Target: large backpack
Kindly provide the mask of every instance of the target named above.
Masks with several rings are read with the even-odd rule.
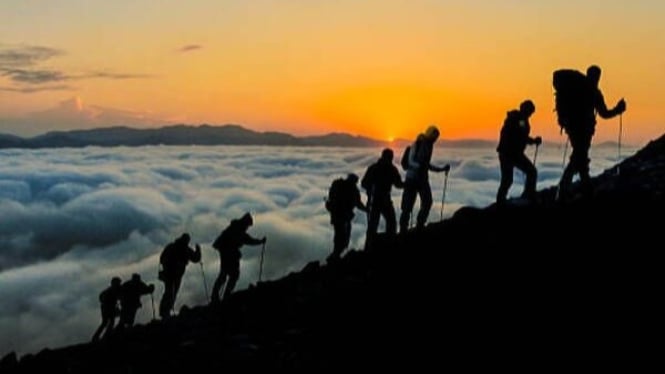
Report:
[[[555,109],[557,113],[557,118],[559,126],[563,129],[570,130],[570,126],[578,119],[584,116],[589,109],[593,107],[593,89],[586,76],[580,71],[569,69],[560,69],[553,72],[553,86],[555,90]]]

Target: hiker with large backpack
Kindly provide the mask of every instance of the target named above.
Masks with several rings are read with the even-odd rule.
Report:
[[[331,263],[340,259],[343,252],[349,245],[351,233],[351,223],[354,216],[353,210],[356,208],[366,212],[368,210],[362,202],[360,193],[357,186],[358,178],[356,174],[351,173],[347,175],[346,179],[339,178],[334,180],[329,189],[328,197],[325,204],[326,209],[330,212],[330,222],[333,226],[334,231],[333,246],[333,251],[327,258],[327,262]]]
[[[159,278],[164,284],[164,293],[160,302],[159,309],[160,318],[165,319],[171,316],[171,311],[174,306],[177,294],[179,290],[186,267],[189,262],[198,263],[201,259],[201,249],[199,244],[195,245],[196,250],[193,250],[189,245],[191,239],[189,234],[183,233],[180,237],[166,246],[160,256],[160,261],[161,269],[159,272]]]
[[[130,280],[122,284],[120,291],[120,303],[121,307],[120,312],[120,319],[117,328],[119,330],[133,326],[137,310],[142,306],[139,298],[143,295],[152,294],[155,288],[153,284],[149,285],[143,282],[139,274],[133,274]]]
[[[111,285],[100,293],[99,298],[101,310],[102,322],[95,332],[92,338],[92,341],[96,341],[109,335],[112,331],[114,329],[115,319],[119,314],[120,311],[118,306],[118,302],[120,298],[121,286],[121,278],[117,277],[113,277],[111,281]]]
[[[429,182],[429,171],[438,172],[449,172],[450,168],[450,164],[440,167],[431,164],[431,160],[434,146],[434,144],[439,137],[440,133],[436,126],[429,126],[425,132],[418,135],[417,140],[408,149],[408,156],[402,158],[407,160],[401,164],[406,169],[405,184],[402,197],[400,221],[400,233],[405,233],[408,229],[411,214],[415,203],[416,195],[420,195],[420,209],[417,216],[416,223],[417,228],[422,230],[427,220],[432,204],[432,194]]]
[[[393,163],[394,153],[391,149],[387,148],[382,151],[381,156],[377,162],[369,166],[360,184],[365,190],[367,194],[368,223],[365,248],[370,249],[378,228],[380,217],[383,216],[386,226],[386,234],[391,235],[396,235],[396,215],[391,196],[391,190],[394,185],[397,188],[403,188],[404,184],[398,170]]]
[[[536,198],[537,170],[535,166],[524,153],[527,145],[532,144],[539,145],[543,142],[540,136],[534,138],[530,136],[530,127],[529,118],[535,111],[535,104],[530,100],[526,100],[520,104],[519,110],[512,110],[508,112],[500,133],[500,138],[497,150],[500,163],[501,176],[501,180],[496,197],[496,202],[500,204],[506,201],[507,193],[513,182],[513,174],[514,168],[521,170],[526,176],[522,197],[532,201]]]
[[[219,253],[220,257],[220,272],[214,284],[211,297],[211,301],[214,305],[219,302],[219,293],[228,279],[228,283],[224,291],[223,300],[227,300],[228,297],[234,289],[240,274],[240,261],[241,255],[240,248],[244,245],[256,245],[265,244],[267,240],[265,236],[260,239],[255,238],[249,235],[247,231],[253,224],[253,219],[250,213],[245,213],[241,218],[232,220],[230,224],[221,232],[212,245]]]
[[[579,172],[582,196],[588,198],[594,192],[590,177],[589,162],[589,151],[596,124],[596,113],[605,120],[622,114],[626,109],[626,104],[623,98],[618,101],[614,108],[608,109],[601,91],[598,86],[601,74],[601,68],[593,64],[587,69],[586,76],[577,70],[563,69],[553,72],[553,85],[555,89],[555,108],[557,112],[558,123],[568,136],[572,149],[568,165],[565,168],[558,187],[558,196],[560,200],[565,200],[568,196],[574,175]]]

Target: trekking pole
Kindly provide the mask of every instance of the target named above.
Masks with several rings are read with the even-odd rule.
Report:
[[[205,293],[206,297],[206,301],[210,301],[207,284],[207,280],[205,274],[203,264],[203,260],[201,259],[200,263],[199,261],[201,273],[202,275]]]
[[[567,154],[567,151],[569,140],[566,140],[565,146],[564,147],[564,151],[562,161],[562,171],[564,170],[565,166],[565,162]]]
[[[536,147],[535,148],[533,162],[533,163],[535,167],[536,163],[538,153],[539,145],[541,144],[536,144]]]
[[[565,163],[567,152],[568,144],[569,140],[567,139],[565,144],[564,149],[562,161],[562,175],[565,170]],[[561,191],[561,184],[560,184],[558,185],[557,186],[555,196],[555,200],[559,200]]]
[[[620,114],[619,123],[618,145],[617,167],[617,175],[619,175],[620,171],[619,162],[620,164],[621,158],[621,152],[622,132],[622,114]]]
[[[151,296],[152,312],[152,317],[153,321],[156,320],[155,308],[154,297],[153,293],[151,293],[150,296]]]
[[[446,192],[447,188],[447,184],[449,171],[445,171],[444,182],[442,198],[442,201],[440,213],[440,220],[443,220],[443,213],[445,202]]]
[[[262,248],[260,262],[260,267],[259,271],[258,282],[261,282],[262,278],[262,271],[264,259],[264,256],[266,244],[265,241],[262,245]]]

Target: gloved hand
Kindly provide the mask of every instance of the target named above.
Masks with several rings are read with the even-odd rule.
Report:
[[[626,109],[626,103],[624,99],[622,98],[617,104],[617,110],[621,115]]]
[[[449,172],[451,168],[450,164],[447,164],[442,168],[442,172],[443,171],[447,173]]]
[[[265,244],[267,242],[267,238],[265,235],[262,239],[262,244]]]
[[[535,139],[535,144],[537,145],[541,145],[542,143],[542,138],[541,136],[537,136]]]

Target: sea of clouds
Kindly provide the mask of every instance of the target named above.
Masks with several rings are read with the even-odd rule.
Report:
[[[126,281],[134,273],[139,273],[145,281],[157,285],[154,302],[158,304],[163,288],[157,277],[159,253],[164,246],[184,232],[190,232],[193,243],[200,243],[203,251],[203,267],[193,263],[188,266],[176,306],[206,304],[203,273],[210,288],[219,270],[218,254],[209,245],[231,220],[249,211],[254,215],[254,225],[248,232],[255,237],[268,236],[263,273],[264,279],[274,279],[301,268],[309,261],[323,261],[332,248],[332,229],[324,203],[331,180],[353,172],[361,176],[369,165],[378,159],[381,150],[372,148],[278,147],[200,146],[178,147],[137,147],[25,150],[0,150],[0,357],[13,350],[21,354],[88,341],[100,321],[98,295],[116,274]],[[492,147],[474,148],[437,148],[434,153],[433,164],[451,163],[444,214],[447,218],[462,205],[485,206],[493,203],[500,176],[496,153]],[[543,145],[538,153],[539,189],[555,185],[561,174],[564,146]],[[257,280],[261,246],[244,248],[238,290]],[[592,173],[597,174],[617,161],[617,149],[599,147],[592,152]],[[435,203],[430,214],[430,221],[439,220],[445,174],[430,174]],[[357,213],[353,223],[351,248],[363,248],[366,217]],[[152,317],[151,298],[145,295],[136,323],[148,323]],[[511,196],[520,195],[523,184],[522,173],[516,171]],[[393,198],[399,216],[400,190],[393,190]],[[396,165],[402,149],[396,149]],[[527,152],[533,158],[532,146]]]

